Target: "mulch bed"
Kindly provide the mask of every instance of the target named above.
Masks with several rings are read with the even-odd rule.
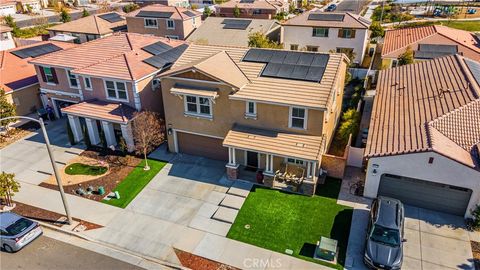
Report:
[[[480,270],[480,242],[472,241],[471,240],[471,244],[474,261],[475,267],[476,270]]]
[[[48,223],[55,226],[60,227],[66,224],[66,222],[64,223],[57,222],[61,217],[65,217],[64,215],[54,212],[46,210],[36,207],[18,202],[15,202],[16,206],[12,211],[13,212],[24,217],[44,222]],[[81,223],[78,225],[83,225],[87,228],[84,230],[89,230],[96,229],[104,227],[103,226],[86,221],[75,218],[73,220]]]
[[[111,155],[101,156],[99,152],[98,152],[88,150],[81,153],[81,156],[85,156],[91,158],[104,161],[109,164],[110,172],[107,174],[96,179],[77,184],[69,185],[64,186],[65,193],[72,194],[82,197],[97,201],[101,201],[106,196],[115,189],[115,188],[141,161],[141,159],[134,156],[124,156]],[[78,195],[75,191],[80,187],[85,190],[90,186],[93,186],[95,191],[99,186],[103,186],[105,190],[105,194],[101,195],[94,193],[83,196]],[[44,182],[39,185],[46,188],[58,190],[57,185],[53,185]]]
[[[182,265],[189,268],[193,270],[237,270],[237,268],[214,261],[195,255],[178,249],[174,249],[174,250]]]
[[[0,150],[8,145],[13,143],[31,134],[36,130],[40,128],[40,126],[38,123],[31,121],[28,122],[18,127],[14,128],[13,127],[9,129],[8,134],[0,134]]]

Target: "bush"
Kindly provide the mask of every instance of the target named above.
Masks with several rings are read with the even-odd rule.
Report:
[[[212,14],[212,13],[211,9],[207,6],[205,6],[203,13],[204,16],[207,17],[211,16]]]
[[[69,22],[71,21],[71,17],[67,10],[68,9],[62,8],[61,12],[60,13],[60,21],[64,23]]]
[[[248,36],[249,42],[248,40],[248,45],[249,47],[262,48],[275,48],[279,49],[283,48],[283,45],[278,43],[271,40],[262,33],[260,32],[254,32]]]
[[[358,132],[360,120],[360,113],[355,110],[357,109],[348,109],[342,116],[342,121],[339,128],[338,133],[339,139],[345,142],[349,140],[348,139],[350,135],[355,136]]]
[[[414,53],[411,47],[412,46],[408,46],[405,52],[399,56],[398,61],[398,65],[401,66],[409,64],[412,64],[414,61]]]
[[[127,13],[131,12],[140,8],[140,6],[134,3],[130,3],[132,4],[129,4],[123,7],[122,10],[126,13]]]
[[[379,22],[373,22],[370,26],[371,35],[370,36],[371,38],[382,37],[384,36],[385,32],[384,28],[382,26]]]
[[[476,207],[473,211],[472,209],[471,212],[472,216],[473,216],[471,225],[473,230],[479,230],[480,228],[480,205],[476,205]]]
[[[82,17],[86,17],[90,16],[90,14],[87,9],[84,8],[82,12]]]

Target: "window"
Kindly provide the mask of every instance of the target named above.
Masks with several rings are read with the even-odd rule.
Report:
[[[92,90],[92,86],[91,79],[90,77],[84,77],[84,81],[85,89],[88,90]]]
[[[287,158],[287,161],[288,163],[302,166],[304,165],[304,161],[302,160],[297,159],[293,158]]]
[[[107,97],[110,99],[126,100],[128,101],[125,82],[123,82],[105,81],[106,89],[107,93]]]
[[[338,36],[340,38],[355,38],[355,30],[353,29],[339,29]]]
[[[173,35],[166,35],[165,37],[167,38],[174,39],[178,40],[179,38],[179,36]]]
[[[307,129],[306,128],[307,113],[306,109],[302,108],[292,107],[290,109],[290,121],[289,126],[293,128]]]
[[[193,96],[186,96],[185,101],[186,102],[185,106],[185,110],[187,114],[191,114],[203,116],[211,116],[212,114],[210,99],[201,97]]]
[[[253,12],[253,14],[262,14],[262,10],[260,9],[254,9]]]
[[[158,78],[154,78],[152,81],[152,89],[153,91],[157,90],[160,86],[161,84],[161,80]]]
[[[67,70],[67,74],[69,82],[70,87],[74,88],[78,88],[79,84],[78,77],[78,75],[76,75],[72,74],[70,70]]]
[[[291,44],[290,46],[290,50],[298,50],[299,45],[297,44]]]
[[[145,28],[158,28],[157,20],[156,19],[146,18],[144,20],[144,24]]]
[[[327,28],[313,28],[313,32],[312,36],[317,37],[328,37],[329,31],[329,29]]]
[[[392,62],[392,67],[397,67],[398,65],[398,60],[397,59],[393,59]]]
[[[167,29],[175,29],[175,24],[173,20],[166,20]]]
[[[44,77],[45,82],[53,84],[56,84],[57,82],[54,74],[54,70],[52,68],[48,67],[43,67],[43,71],[45,76]]]
[[[8,40],[9,38],[9,33],[7,32],[3,32],[5,33],[1,33],[1,39],[0,40]]]
[[[307,51],[312,52],[317,52],[318,50],[318,46],[307,46],[306,49],[307,47]]]
[[[246,110],[245,117],[250,118],[255,118],[257,114],[256,103],[251,101],[247,101],[246,104]]]

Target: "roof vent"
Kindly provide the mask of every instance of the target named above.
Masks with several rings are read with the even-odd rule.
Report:
[[[296,143],[296,146],[304,148],[302,147],[305,147],[305,144],[301,143]]]
[[[247,138],[251,139],[255,139],[257,137],[253,135],[248,135]]]

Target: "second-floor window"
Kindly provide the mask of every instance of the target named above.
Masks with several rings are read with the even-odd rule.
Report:
[[[296,50],[294,51],[298,50],[299,46],[298,44],[291,44],[290,46],[290,50]]]
[[[329,29],[327,28],[313,28],[313,32],[312,36],[317,37],[328,37],[329,31]]]
[[[318,46],[306,46],[306,50],[310,52],[317,52],[318,50]]]
[[[145,18],[144,21],[144,26],[147,28],[158,28],[157,20],[155,19]]]
[[[186,96],[185,101],[185,111],[187,114],[191,114],[203,116],[212,116],[211,104],[209,99],[207,98],[200,97],[194,96]]]
[[[92,90],[92,85],[91,78],[89,77],[84,77],[84,81],[85,89],[88,90]]]
[[[74,88],[78,88],[79,84],[78,77],[78,75],[76,75],[72,74],[70,70],[67,70],[67,74],[69,82],[70,87]]]
[[[255,117],[257,116],[257,112],[256,103],[251,101],[247,101],[246,104],[246,109],[245,116],[248,117]]]
[[[175,29],[175,24],[173,20],[166,20],[167,29]]]
[[[47,83],[53,84],[57,84],[58,82],[55,71],[53,68],[47,67],[41,67],[42,74],[43,76],[43,80]]]
[[[106,81],[105,82],[107,94],[108,99],[127,100],[129,99],[127,97],[126,86],[124,82]]]
[[[290,117],[289,126],[293,128],[306,129],[307,127],[307,112],[305,108],[291,107],[290,110]]]
[[[339,29],[338,36],[340,38],[355,38],[355,32],[357,32],[353,29],[350,29],[346,28],[344,29]]]

